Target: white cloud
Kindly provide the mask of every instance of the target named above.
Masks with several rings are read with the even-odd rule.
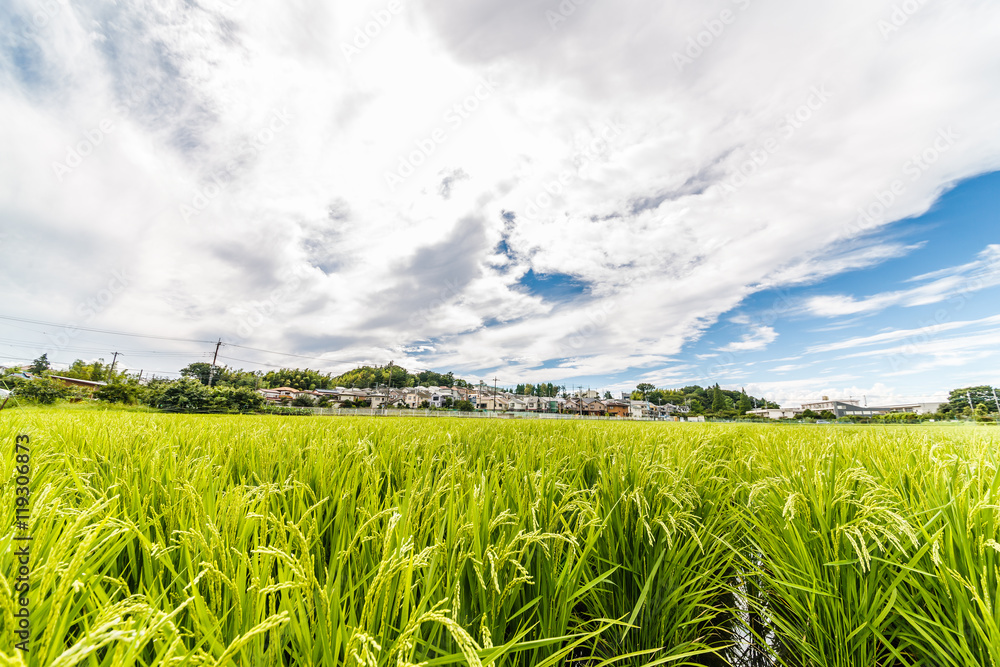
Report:
[[[993,316],[976,320],[949,322],[944,321],[917,328],[887,331],[869,336],[852,338],[841,341],[808,347],[805,352],[811,354],[842,350],[900,341],[921,340],[936,336],[942,332],[972,327],[1000,325],[1000,316]]]
[[[63,3],[47,25],[31,34],[12,23],[8,45],[0,51],[0,113],[16,131],[0,137],[0,207],[7,235],[0,243],[0,284],[8,311],[54,321],[74,321],[77,307],[102,289],[110,270],[124,267],[135,279],[99,316],[100,326],[198,338],[238,340],[239,327],[277,292],[282,295],[245,342],[258,347],[336,358],[336,366],[389,360],[445,370],[571,377],[672,364],[684,346],[754,291],[808,282],[903,254],[913,248],[891,243],[838,245],[872,231],[858,226],[858,209],[869,205],[949,125],[960,138],[894,200],[885,220],[920,214],[950,183],[1000,166],[1000,117],[995,79],[1000,60],[991,37],[1000,29],[1000,7],[989,3],[944,2],[926,6],[886,41],[876,27],[893,3],[852,0],[833,6],[753,3],[693,64],[679,71],[671,56],[731,2],[585,4],[553,32],[542,5],[528,1],[410,3],[348,60],[341,45],[353,43],[383,1],[325,4],[306,1],[206,5],[167,0],[153,3]],[[812,303],[813,312],[833,314],[939,298],[977,270],[968,267],[901,294],[829,298]],[[561,302],[526,293],[517,281],[527,271],[571,276],[589,288],[583,296]],[[761,326],[721,351],[760,350],[777,337],[774,328]],[[90,153],[60,181],[52,167],[81,145]],[[30,23],[35,4],[15,2],[11,20]],[[106,119],[115,127],[90,149],[88,135]],[[496,262],[501,240],[511,258],[505,267]],[[289,120],[273,130],[276,111]],[[182,206],[199,209],[185,221]],[[403,179],[390,188],[387,172]]]
[[[773,327],[765,326],[753,326],[751,330],[743,335],[739,341],[732,342],[723,347],[717,349],[722,352],[742,352],[763,350],[771,343],[777,339],[778,335]]]
[[[929,281],[924,284],[910,289],[885,292],[860,299],[845,295],[820,296],[811,298],[806,304],[806,308],[813,314],[826,317],[834,317],[879,311],[894,306],[910,307],[937,303],[953,297],[964,298],[973,293],[1000,284],[1000,245],[990,244],[980,253],[975,261],[958,266],[911,278],[909,282]]]

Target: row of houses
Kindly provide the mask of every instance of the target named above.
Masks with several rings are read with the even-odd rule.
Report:
[[[750,411],[748,414],[771,419],[798,418],[807,410],[817,414],[829,411],[836,419],[847,416],[868,417],[892,413],[933,414],[938,412],[944,402],[919,402],[879,406],[873,406],[861,405],[861,401],[857,399],[832,399],[823,395],[822,400],[804,403],[800,407],[771,409],[763,408]]]
[[[602,399],[593,391],[579,393],[569,397],[543,397],[519,394],[498,390],[469,387],[419,387],[362,389],[339,387],[331,389],[301,390],[289,387],[257,390],[266,400],[275,403],[291,401],[300,396],[306,396],[315,401],[322,401],[332,407],[362,403],[374,408],[448,408],[461,401],[467,401],[476,409],[489,411],[579,414],[583,416],[604,416],[637,419],[663,419],[687,415],[689,407],[670,404],[656,405],[646,401],[619,399]]]

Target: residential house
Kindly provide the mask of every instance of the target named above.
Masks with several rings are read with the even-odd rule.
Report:
[[[609,399],[604,401],[607,413],[609,417],[628,418],[630,415],[630,406],[629,401],[623,400]]]
[[[647,401],[630,400],[630,417],[634,419],[653,419],[657,414],[656,406]]]
[[[493,411],[504,411],[508,409],[509,403],[509,399],[503,395],[499,393],[495,395],[488,395],[483,398],[482,409]]]
[[[303,393],[308,394],[312,392],[306,392],[290,387],[278,387],[280,388],[258,389],[257,391],[266,401],[273,402],[279,402],[284,398],[291,400]]]
[[[746,412],[749,415],[756,416],[776,420],[784,418],[795,418],[800,410],[797,411],[793,409],[780,409],[760,408]]]

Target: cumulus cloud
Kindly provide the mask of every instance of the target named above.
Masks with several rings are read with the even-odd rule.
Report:
[[[258,3],[59,3],[39,27],[36,4],[17,0],[3,16],[7,37],[0,49],[0,112],[14,131],[0,137],[1,286],[9,312],[65,322],[121,268],[134,279],[98,316],[103,327],[239,340],[259,348],[316,355],[332,369],[367,361],[517,376],[540,369],[563,378],[669,366],[686,345],[755,291],[808,282],[901,255],[911,248],[871,237],[886,222],[920,214],[959,179],[1000,168],[1000,116],[994,80],[1000,59],[991,38],[1000,28],[1000,6],[959,0],[924,5],[897,30],[879,29],[892,13],[893,2],[852,0],[834,5],[737,1],[584,3],[567,15],[558,4],[522,0],[408,2],[386,22],[372,22],[385,3],[262,2]],[[846,314],[941,297],[984,270],[995,249],[975,266],[924,278],[913,290],[869,297],[828,296],[809,303],[814,314]],[[552,304],[517,283],[527,271],[570,277],[591,289],[568,303]],[[777,331],[764,325],[721,350],[757,351],[775,340]],[[688,47],[724,10],[736,18],[696,54]],[[896,179],[905,184],[883,205],[884,193]],[[938,136],[949,127],[955,139],[943,149]]]

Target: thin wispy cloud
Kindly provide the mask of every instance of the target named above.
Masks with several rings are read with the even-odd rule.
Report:
[[[814,297],[807,302],[806,307],[813,314],[825,317],[837,317],[877,311],[896,306],[911,307],[936,303],[958,296],[977,292],[1000,284],[1000,245],[991,244],[982,251],[974,262],[910,278],[909,282],[926,282],[910,289],[885,292],[858,299],[849,295],[834,295]]]

